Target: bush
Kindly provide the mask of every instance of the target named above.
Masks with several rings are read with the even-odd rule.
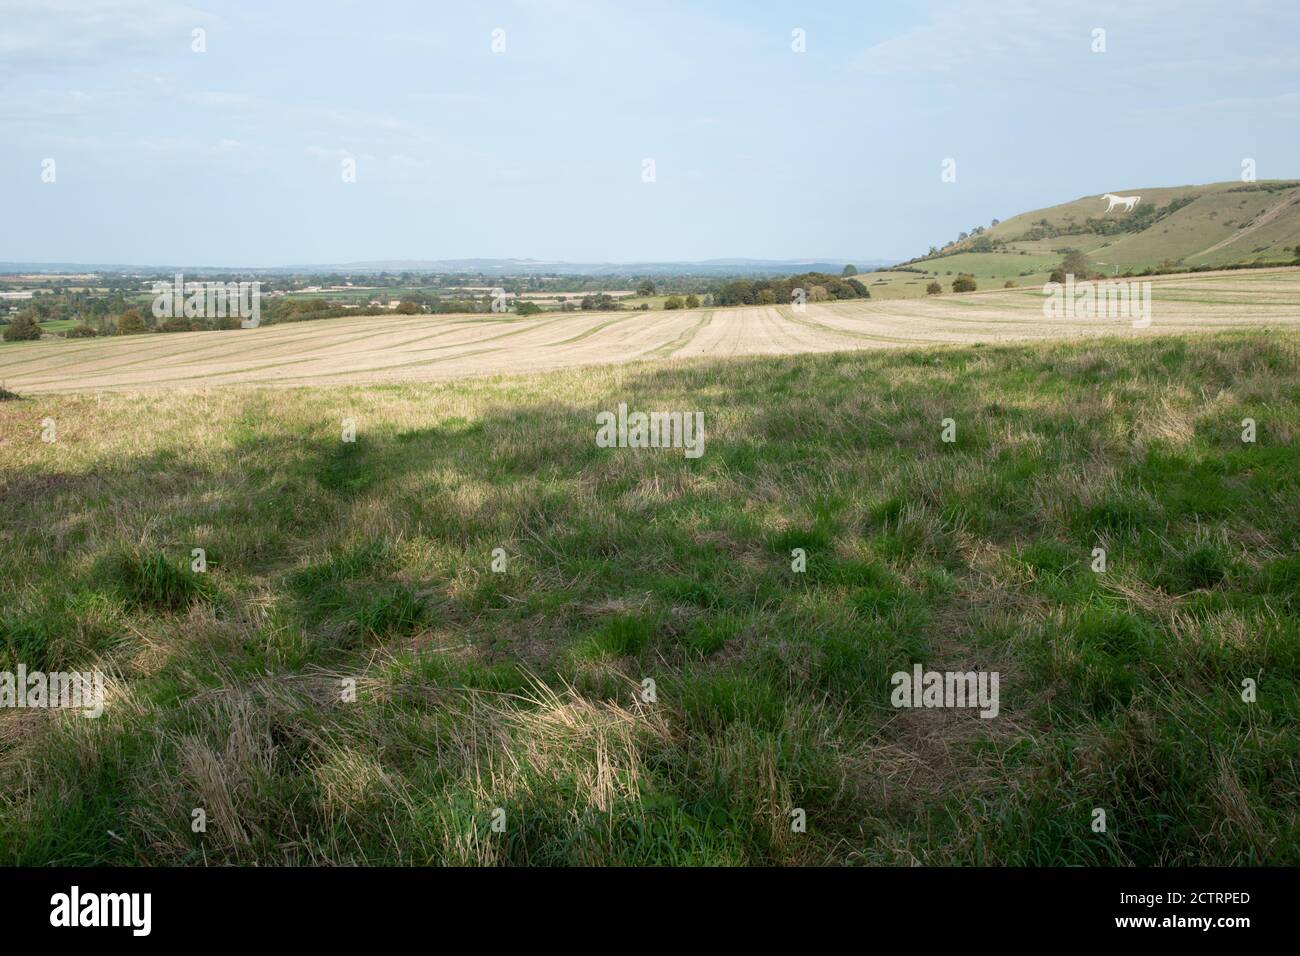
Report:
[[[163,322],[159,328],[160,332],[179,332],[192,331],[195,327],[190,320],[182,318],[170,318]]]
[[[1004,284],[1004,288],[1012,288],[1016,287],[1016,282],[1013,280],[1007,280]]]
[[[926,288],[927,295],[938,295],[942,293],[942,287],[940,283],[936,281],[931,281]]]
[[[977,285],[973,276],[963,274],[954,279],[952,286],[952,290],[956,293],[976,291]]]
[[[665,301],[663,308],[666,310],[678,310],[684,308],[685,304],[683,299],[679,296],[669,296]]]
[[[117,325],[117,335],[141,334],[148,331],[148,326],[139,311],[135,309],[130,309],[118,318]]]
[[[65,338],[84,338],[95,337],[98,333],[93,327],[83,322],[68,330],[65,334]]]
[[[700,301],[697,295],[691,294],[685,297],[685,307],[689,309],[699,308],[700,304]]]
[[[1059,267],[1059,271],[1065,274],[1073,274],[1081,278],[1087,277],[1090,267],[1090,263],[1086,255],[1077,250],[1068,250]]]
[[[42,334],[40,326],[30,314],[25,312],[19,314],[10,324],[6,326],[3,335],[4,341],[19,341],[38,340]]]
[[[515,311],[518,315],[525,316],[537,314],[542,311],[541,307],[534,302],[520,299],[515,301]]]

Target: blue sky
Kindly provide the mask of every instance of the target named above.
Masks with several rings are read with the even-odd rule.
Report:
[[[682,260],[720,257],[868,259],[909,257],[991,219],[1089,194],[1239,178],[1243,158],[1255,159],[1260,179],[1300,177],[1300,15],[1294,2],[1062,2],[1055,0],[941,3],[620,2],[228,2],[179,4],[150,0],[0,0],[0,260],[240,266],[425,258],[510,257],[588,261]],[[941,162],[956,159],[957,182],[941,182]],[[356,183],[342,182],[343,158],[356,160]],[[1092,53],[1094,28],[1106,30],[1106,53]],[[193,29],[205,29],[207,52],[192,52]],[[791,51],[795,28],[806,31],[806,53]],[[46,158],[55,159],[55,183],[40,181]],[[641,181],[645,158],[654,159],[656,182]],[[494,29],[504,30],[505,53],[491,51]]]

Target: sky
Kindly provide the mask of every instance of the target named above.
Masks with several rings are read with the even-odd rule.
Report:
[[[0,0],[0,261],[239,267],[478,257],[607,262],[756,258],[861,261],[909,258],[990,220],[1088,195],[1240,178],[1243,160],[1253,159],[1259,179],[1300,177],[1300,4],[1285,2],[1006,0],[916,3],[627,0],[477,0],[473,3],[296,0],[169,3],[162,0]]]

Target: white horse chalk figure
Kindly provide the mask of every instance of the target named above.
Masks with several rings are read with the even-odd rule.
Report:
[[[1141,196],[1134,196],[1124,197],[1106,193],[1101,198],[1108,200],[1108,206],[1106,214],[1116,207],[1121,205],[1125,207],[1125,211],[1132,211],[1135,206],[1140,200]]]

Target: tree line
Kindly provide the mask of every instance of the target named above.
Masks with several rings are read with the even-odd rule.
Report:
[[[870,290],[857,278],[834,276],[824,273],[811,272],[795,276],[755,279],[735,279],[721,286],[714,294],[714,302],[719,306],[744,305],[788,304],[796,299],[796,290],[802,290],[806,301],[820,301],[870,298]]]

